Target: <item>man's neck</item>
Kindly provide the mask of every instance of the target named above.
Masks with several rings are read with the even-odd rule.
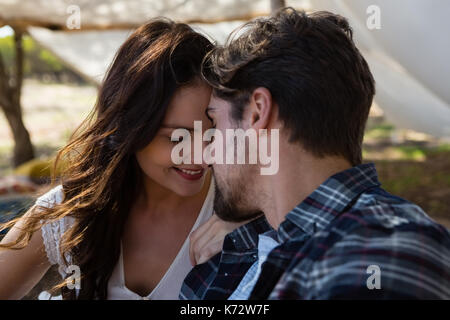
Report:
[[[342,157],[331,157],[318,158],[298,147],[288,144],[284,146],[280,145],[280,154],[284,154],[280,159],[279,170],[277,174],[270,176],[260,176],[261,182],[261,186],[264,190],[260,193],[268,196],[262,202],[267,221],[277,230],[280,224],[288,213],[305,199],[324,182],[330,177],[337,173],[345,170],[351,167],[350,163]]]

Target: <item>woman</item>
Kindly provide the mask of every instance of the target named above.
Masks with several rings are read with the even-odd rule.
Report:
[[[52,264],[58,264],[62,278],[71,277],[74,265],[81,271],[81,289],[70,290],[64,281],[59,284],[65,299],[177,299],[182,281],[190,269],[188,236],[192,231],[209,219],[217,224],[217,219],[211,218],[214,190],[211,174],[206,165],[175,165],[171,160],[171,151],[174,145],[170,133],[177,128],[192,129],[194,120],[202,121],[204,130],[208,129],[209,119],[204,115],[212,90],[200,79],[201,60],[213,46],[207,39],[184,24],[179,24],[163,19],[157,19],[137,29],[120,48],[100,90],[94,113],[89,117],[83,131],[58,153],[57,162],[63,159],[70,164],[61,178],[61,184],[37,200],[36,205],[20,219],[5,225],[3,229],[14,226],[0,243],[0,298],[20,299],[39,281]],[[222,222],[220,237],[238,225]]]

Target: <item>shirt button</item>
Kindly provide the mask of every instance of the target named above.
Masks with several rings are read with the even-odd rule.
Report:
[[[228,276],[228,273],[225,273],[224,276]]]

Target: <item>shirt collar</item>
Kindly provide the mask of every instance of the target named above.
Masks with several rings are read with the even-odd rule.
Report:
[[[280,242],[284,242],[292,238],[306,234],[311,235],[320,230],[324,229],[335,218],[346,209],[352,205],[357,197],[367,189],[380,186],[374,163],[372,163],[356,166],[331,176],[303,201],[287,214],[285,219],[280,225],[278,229],[278,235]]]
[[[239,227],[225,237],[223,246],[224,250],[229,251],[235,251],[235,250],[244,252],[248,251],[252,249],[256,249],[258,244],[258,235],[267,232],[273,229],[267,221],[264,215],[263,215],[246,224]]]

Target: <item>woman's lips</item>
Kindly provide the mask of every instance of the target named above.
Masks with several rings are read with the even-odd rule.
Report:
[[[202,177],[204,173],[204,169],[195,170],[179,168],[173,167],[176,172],[182,177],[187,180],[193,181],[194,180],[198,180]]]

